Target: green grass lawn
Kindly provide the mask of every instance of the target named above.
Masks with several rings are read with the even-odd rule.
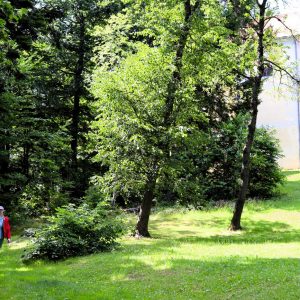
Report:
[[[123,238],[120,249],[112,253],[106,253],[71,259],[57,263],[38,263],[26,266],[21,263],[20,257],[26,246],[26,241],[17,238],[8,248],[6,244],[0,253],[0,299],[148,299],[264,299],[300,299],[300,172],[288,172],[288,182],[283,189],[284,195],[279,199],[273,201],[248,203],[243,218],[244,232],[234,233],[227,230],[232,210],[228,208],[215,209],[207,212],[195,211],[184,211],[177,213],[167,210],[151,216],[150,228],[154,238],[137,240],[132,238]]]

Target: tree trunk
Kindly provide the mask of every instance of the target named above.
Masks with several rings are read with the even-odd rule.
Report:
[[[184,3],[185,14],[184,19],[184,25],[178,40],[176,47],[176,52],[174,62],[175,68],[170,79],[168,86],[166,99],[165,104],[165,108],[163,118],[163,128],[168,129],[171,125],[173,120],[174,106],[175,101],[176,93],[179,88],[181,83],[181,79],[182,61],[184,52],[190,31],[191,24],[191,20],[195,11],[199,8],[200,4],[200,0],[197,0],[192,7],[190,0],[185,0]],[[150,237],[150,234],[148,230],[148,225],[149,221],[156,182],[157,176],[159,172],[159,161],[155,161],[153,170],[154,177],[153,174],[150,180],[148,177],[148,182],[146,185],[146,190],[143,196],[143,200],[141,206],[140,205],[139,219],[136,225],[136,229],[135,231],[136,237]],[[170,155],[169,154],[169,142],[167,142],[161,147],[166,156]]]
[[[74,78],[74,84],[73,107],[72,113],[71,136],[71,172],[70,176],[73,183],[73,186],[71,190],[71,197],[74,199],[78,199],[81,195],[81,193],[78,176],[78,141],[79,133],[80,111],[80,100],[83,94],[83,73],[84,69],[85,49],[85,41],[86,37],[85,30],[85,17],[81,15],[79,18],[80,27],[79,28],[79,45],[77,51],[78,58],[75,71]]]
[[[27,143],[25,143],[23,147],[23,151],[22,164],[22,171],[25,176],[26,176],[27,180],[29,180],[29,170],[30,166],[29,165],[30,149],[30,145]]]
[[[259,10],[260,10],[259,19],[256,32],[258,36],[258,43],[257,60],[258,72],[256,76],[251,79],[253,86],[252,90],[251,111],[251,119],[250,123],[248,127],[248,132],[246,144],[243,152],[243,156],[241,178],[242,182],[239,193],[238,199],[237,199],[230,227],[231,230],[241,230],[241,218],[248,190],[249,185],[250,163],[250,158],[252,146],[254,139],[256,128],[258,110],[259,100],[259,95],[261,90],[262,84],[262,80],[265,68],[264,51],[264,41],[265,19],[265,14],[266,10],[267,0],[263,0],[261,5],[258,2]]]
[[[0,174],[5,176],[8,172],[9,168],[10,154],[10,145],[8,144],[2,144],[4,145],[0,145]]]
[[[233,216],[231,223],[230,229],[235,231],[236,230],[242,230],[241,223],[241,218],[249,186],[250,162],[250,157],[256,129],[257,116],[258,112],[258,104],[254,104],[253,110],[250,123],[248,127],[248,132],[246,144],[243,153],[242,166],[241,177],[242,183],[240,189]],[[258,92],[257,94],[257,99],[258,101]],[[256,100],[255,103],[258,103]]]
[[[138,221],[136,225],[135,236],[138,237],[151,237],[148,228],[149,219],[151,211],[153,198],[154,196],[155,182],[154,182],[147,184],[147,188],[144,194],[142,204],[141,204],[139,213],[139,217]]]
[[[8,206],[10,205],[10,193],[11,185],[12,185],[9,179],[10,167],[10,158],[11,146],[8,141],[6,141],[2,144],[0,144],[0,178],[2,183],[0,183],[0,202]],[[5,132],[5,136],[4,139],[9,139],[9,134]]]
[[[173,72],[171,80],[169,81],[166,99],[164,118],[164,126],[168,128],[172,122],[172,114],[174,110],[175,96],[178,89],[181,83],[181,79],[182,61],[186,45],[190,31],[191,24],[191,20],[195,11],[200,7],[200,1],[196,1],[194,6],[191,5],[190,0],[184,1],[185,11],[184,25],[181,32],[176,48],[176,54],[174,62],[175,68]]]
[[[74,93],[73,100],[74,98],[72,116],[71,134],[72,138],[71,143],[72,155],[71,159],[73,172],[76,172],[78,164],[77,165],[78,145],[79,126],[80,106],[80,99],[82,95],[83,91],[82,84],[83,86],[83,72],[84,68],[85,46],[85,20],[83,16],[80,17],[80,26],[79,47],[77,52],[78,58],[76,69],[74,76]]]

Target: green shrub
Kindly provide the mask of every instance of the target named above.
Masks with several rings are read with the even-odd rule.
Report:
[[[203,188],[202,183],[197,176],[191,173],[186,172],[185,174],[180,174],[181,176],[171,178],[169,175],[168,178],[161,176],[160,180],[157,185],[157,199],[160,205],[163,206],[177,205],[187,207],[191,207],[195,208],[200,209],[205,205],[206,200],[203,194]]]
[[[247,118],[244,116],[238,116],[232,120],[218,125],[218,128],[211,129],[207,134],[207,138],[202,144],[196,152],[192,152],[186,153],[186,159],[182,162],[183,166],[180,172],[174,173],[168,172],[167,176],[161,176],[158,186],[158,202],[173,204],[192,205],[195,207],[200,207],[211,201],[228,200],[233,200],[238,196],[243,150],[247,133]],[[278,160],[281,156],[281,153],[278,140],[274,137],[274,131],[263,128],[258,128],[256,132],[254,143],[252,148],[250,181],[248,196],[252,198],[258,198],[262,199],[269,198],[276,195],[278,186],[284,182],[284,176],[278,164]],[[179,149],[177,155],[179,160],[183,149]]]
[[[278,184],[283,184],[285,178],[278,164],[278,160],[282,155],[280,149],[278,140],[274,136],[274,132],[269,130],[265,128],[259,128],[256,135],[252,152],[251,159],[250,184],[249,182],[249,196],[252,198],[269,198],[274,196],[278,193],[277,188]]]
[[[238,190],[241,167],[243,146],[246,138],[246,130],[245,117],[239,116],[230,121],[220,124],[219,128],[212,129],[209,134],[208,144],[205,152],[199,155],[201,159],[199,163],[201,167],[204,189],[204,193],[206,200],[230,200],[236,197]]]
[[[108,210],[103,206],[99,206],[92,210],[86,205],[77,208],[73,205],[69,205],[58,209],[56,215],[48,218],[48,224],[36,232],[32,247],[23,257],[23,262],[28,262],[32,260],[39,259],[57,260],[75,256],[84,255],[101,251],[105,251],[112,250],[116,245],[116,240],[122,233],[124,228],[120,218],[116,213]]]
[[[205,157],[206,161],[210,161],[210,168],[203,176],[206,199],[211,200],[234,200],[238,195],[239,190],[240,174],[242,162],[242,152],[246,135],[246,128],[243,124],[243,119],[237,119],[226,124],[221,128],[217,135],[213,137],[210,149]],[[278,159],[282,156],[278,140],[275,138],[274,131],[264,128],[257,128],[251,154],[250,179],[248,196],[252,198],[258,198],[263,199],[272,197],[276,195],[278,190],[278,186],[284,182],[284,176],[278,164]]]

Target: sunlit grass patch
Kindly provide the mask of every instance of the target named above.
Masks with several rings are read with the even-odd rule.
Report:
[[[116,251],[69,259],[58,263],[39,262],[28,266],[22,264],[20,258],[26,246],[27,240],[23,238],[17,239],[9,246],[5,244],[0,253],[0,278],[1,284],[0,299],[106,299],[250,299],[300,299],[300,172],[292,172],[288,177],[285,192],[280,199],[264,201],[253,201],[247,204],[243,220],[244,231],[232,232],[227,229],[231,218],[231,209],[227,207],[205,211],[161,211],[151,216],[150,227],[153,239],[137,239],[127,236],[120,239],[120,246]]]

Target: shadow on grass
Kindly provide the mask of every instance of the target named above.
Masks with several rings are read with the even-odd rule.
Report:
[[[197,243],[234,243],[238,244],[243,243],[252,243],[256,244],[273,242],[280,243],[300,242],[300,230],[296,230],[286,223],[275,221],[277,222],[265,221],[260,220],[258,221],[244,221],[245,229],[237,233],[228,231],[225,235],[201,236],[201,234],[195,230],[179,230],[175,232],[182,236],[174,236],[171,231],[169,237],[165,232],[163,235],[159,234],[157,236],[167,239],[171,239],[178,242]],[[214,218],[214,220],[195,221],[191,222],[193,226],[205,226],[208,230],[212,227],[221,228],[225,228],[229,225],[226,219]],[[151,229],[157,232],[164,226],[164,222],[155,221],[151,223]]]
[[[280,232],[272,231],[270,235],[264,232],[258,233],[260,232],[251,232],[244,234],[228,236],[230,235],[217,235],[209,237],[196,237],[198,236],[190,237],[185,237],[177,239],[178,242],[199,243],[207,243],[230,244],[251,244],[274,243],[285,243],[300,242],[300,231],[290,231]]]
[[[154,239],[142,241],[134,241],[130,244],[123,244],[117,251],[69,259],[58,263],[50,263],[34,264],[27,266],[22,265],[20,258],[23,253],[23,249],[13,249],[6,246],[0,252],[0,280],[4,278],[0,294],[13,295],[15,299],[149,299],[285,299],[284,295],[289,295],[288,299],[300,299],[299,280],[300,260],[295,258],[265,259],[260,258],[252,259],[238,256],[230,257],[213,257],[205,260],[200,255],[198,259],[185,259],[174,256],[174,249],[182,243],[191,244],[229,244],[238,244],[289,243],[300,241],[300,230],[295,230],[289,225],[283,222],[259,221],[244,220],[245,230],[238,234],[230,232],[205,237],[205,231],[198,232],[197,228],[210,230],[210,228],[225,230],[230,222],[225,218],[218,218],[199,220],[189,220],[185,221],[174,215],[165,215],[162,220],[151,220],[150,224]],[[279,201],[277,206],[281,209],[292,210],[300,210],[300,202],[289,200],[300,195],[300,180],[287,182],[286,190],[290,193]],[[190,228],[176,229],[176,224],[181,225],[182,222]],[[299,171],[288,171],[287,175],[299,174]]]
[[[295,258],[270,259],[238,257],[239,256],[221,258],[215,257],[209,260],[197,259],[175,258],[171,255],[165,257],[167,263],[163,260],[154,262],[158,258],[153,255],[154,261],[147,257],[148,245],[134,245],[134,253],[131,252],[132,247],[126,247],[124,251],[73,259],[57,264],[57,268],[50,268],[53,264],[47,265],[47,267],[31,268],[23,272],[12,271],[4,266],[3,272],[18,282],[18,289],[15,290],[14,299],[18,299],[22,296],[26,296],[31,299],[179,299],[279,299],[288,293],[289,297],[284,299],[300,299],[299,280],[299,274],[300,260]],[[150,247],[158,251],[155,255],[161,251],[168,251],[166,242],[158,240]],[[2,291],[6,291],[6,286],[1,286]]]

